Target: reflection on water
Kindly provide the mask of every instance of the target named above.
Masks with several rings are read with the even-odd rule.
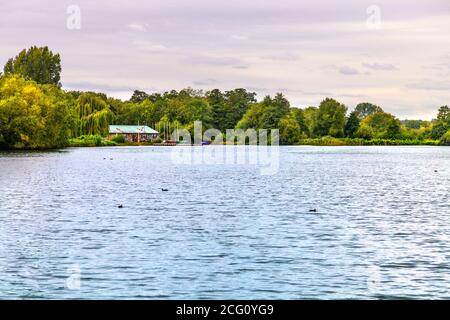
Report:
[[[246,165],[177,165],[170,161],[171,148],[144,147],[140,148],[93,148],[69,149],[62,152],[0,153],[0,298],[169,298],[173,299],[206,298],[262,299],[337,298],[450,298],[449,225],[450,148],[428,147],[281,147],[278,173],[271,176],[261,175],[257,167]]]

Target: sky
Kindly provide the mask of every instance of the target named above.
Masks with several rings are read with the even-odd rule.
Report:
[[[148,1],[128,0],[28,0],[0,0],[0,66],[23,49],[33,45],[48,46],[52,51],[60,53],[62,60],[62,83],[64,89],[100,91],[122,99],[128,99],[136,88],[150,93],[190,87],[202,90],[244,88],[257,92],[259,98],[281,92],[297,107],[316,106],[327,96],[346,104],[350,111],[360,102],[372,102],[401,118],[433,119],[439,106],[450,104],[450,0],[338,0],[332,1],[266,0],[152,0]]]

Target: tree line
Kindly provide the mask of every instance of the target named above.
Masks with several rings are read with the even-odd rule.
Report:
[[[60,81],[61,63],[59,54],[55,54],[46,47],[32,47],[22,51],[15,57],[8,60],[0,77],[0,149],[35,149],[60,148],[68,145],[69,139],[89,135],[106,136],[109,124],[148,125],[160,132],[162,139],[169,139],[172,130],[184,128],[192,132],[194,121],[202,121],[203,129],[216,128],[223,132],[227,129],[279,129],[281,144],[290,145],[306,143],[316,139],[330,138],[345,141],[402,141],[431,142],[450,145],[450,110],[448,106],[440,106],[436,119],[432,121],[412,120],[401,121],[393,115],[384,111],[380,106],[367,102],[360,103],[350,112],[345,105],[334,99],[326,98],[317,106],[302,108],[293,107],[281,93],[257,101],[255,93],[242,88],[225,91],[217,89],[205,91],[188,88],[179,91],[173,90],[162,93],[148,93],[136,90],[128,101],[112,98],[103,93],[62,90]]]

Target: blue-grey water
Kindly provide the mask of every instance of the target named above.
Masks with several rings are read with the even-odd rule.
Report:
[[[172,147],[75,148],[56,152],[28,152],[0,153],[0,298],[31,298],[198,299],[327,299],[450,298],[450,147],[305,147],[279,148],[279,166],[274,175],[263,175],[257,166],[242,164],[180,164],[171,160]]]

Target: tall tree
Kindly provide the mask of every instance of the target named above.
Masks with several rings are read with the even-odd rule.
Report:
[[[353,113],[352,111],[347,119],[344,131],[345,136],[350,138],[354,138],[357,131],[359,127],[360,121],[357,112],[353,111]]]
[[[359,119],[362,120],[367,117],[375,113],[380,112],[384,112],[382,108],[374,104],[367,102],[362,102],[364,103],[359,103],[356,107],[354,111],[358,116]]]
[[[240,118],[244,115],[248,108],[250,104],[256,102],[256,92],[249,92],[245,89],[241,88],[237,88],[237,89],[226,91],[224,95],[227,103],[231,111],[236,112],[236,119],[234,119],[234,126]],[[228,128],[231,129],[232,127]]]
[[[314,135],[314,129],[316,125],[318,111],[318,107],[308,107],[303,110],[303,114],[305,119],[305,124],[307,128],[307,133],[308,137],[313,137]]]
[[[309,134],[308,126],[306,124],[306,120],[304,112],[305,111],[299,108],[291,108],[291,114],[294,119],[295,119],[299,126],[301,133],[303,133],[307,135]]]
[[[256,102],[255,98],[256,94],[253,92],[249,92],[246,89],[240,88],[224,92],[223,94],[219,89],[215,89],[206,93],[207,102],[211,105],[213,111],[214,127],[224,132],[227,129],[233,129],[242,118],[252,103]]]
[[[227,113],[225,107],[225,99],[223,93],[218,89],[214,89],[206,93],[206,98],[212,110],[212,114],[213,120],[212,122],[214,127],[220,130],[224,130],[224,122],[226,121]]]
[[[314,134],[320,136],[325,136],[327,135],[335,137],[344,137],[344,128],[346,119],[345,117],[347,109],[344,105],[340,103],[333,99],[327,98],[321,102],[317,115],[317,117],[314,129]]]
[[[258,102],[260,103],[255,103],[250,106],[247,111],[239,122],[237,123],[236,128],[241,129],[247,129],[251,128],[256,129],[262,128],[265,129],[261,124],[261,119],[264,112],[264,107],[262,102]]]
[[[17,56],[8,60],[4,67],[4,72],[6,75],[11,74],[18,74],[28,80],[33,80],[41,84],[53,84],[60,87],[61,85],[60,81],[61,65],[60,54],[55,54],[46,47],[38,47],[34,46],[30,48],[22,50]]]
[[[292,115],[293,114],[289,114],[282,118],[279,123],[279,131],[280,143],[286,145],[292,145],[296,144],[300,141],[301,137],[301,132],[300,127],[298,123]]]
[[[190,101],[187,108],[188,112],[188,116],[189,122],[193,123],[195,121],[201,121],[204,129],[210,128],[212,123],[212,111],[210,106],[206,100],[198,98],[195,98]]]
[[[278,128],[279,123],[281,119],[285,116],[289,114],[290,110],[290,103],[281,93],[277,93],[273,99],[269,96],[265,97],[266,98],[262,101],[263,111],[260,126],[261,124],[261,128],[268,129],[274,129]]]
[[[130,102],[136,103],[140,103],[147,99],[151,98],[150,97],[146,92],[138,90],[135,90],[132,95],[130,99]]]
[[[438,140],[446,134],[450,129],[450,108],[447,106],[441,106],[438,111],[437,120],[433,122],[433,125],[430,133],[430,137],[433,139]]]
[[[450,108],[447,106],[441,106],[438,111],[437,120],[440,121],[441,121],[449,125],[450,125]]]

